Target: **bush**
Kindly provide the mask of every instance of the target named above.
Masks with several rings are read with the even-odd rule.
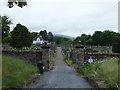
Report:
[[[94,75],[96,78],[100,78],[101,80],[105,81],[105,83],[109,86],[107,87],[114,88],[118,88],[120,84],[119,82],[118,84],[118,65],[120,65],[120,63],[117,62],[120,62],[120,59],[118,58],[112,58],[110,59],[103,59],[105,60],[95,62],[91,64],[87,64],[83,67],[80,69],[79,73],[83,75],[84,76],[86,76],[90,74]]]
[[[67,61],[66,59],[66,63],[70,66],[73,67],[77,67],[77,65],[75,64],[73,64],[72,60],[68,59]]]
[[[112,51],[115,53],[120,53],[120,43],[116,43],[112,44]]]
[[[20,87],[20,83],[22,83],[24,81],[28,80],[31,75],[36,73],[37,71],[37,67],[36,67],[29,63],[24,61],[25,60],[22,60],[18,58],[4,55],[1,57],[3,57],[2,60],[2,67],[3,65],[2,70],[2,88],[7,88]]]

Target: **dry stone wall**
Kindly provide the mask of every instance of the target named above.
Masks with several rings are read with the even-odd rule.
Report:
[[[28,62],[32,63],[32,64],[36,65],[37,61],[42,59],[42,51],[33,51],[29,50],[31,51],[27,50],[17,50],[13,51],[9,50],[4,50],[3,49],[2,54],[6,55],[15,56],[23,59],[27,61]]]

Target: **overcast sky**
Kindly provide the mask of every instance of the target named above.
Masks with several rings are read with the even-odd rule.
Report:
[[[86,1],[68,0],[27,0],[28,4],[28,6],[21,8],[16,6],[12,8],[8,8],[7,5],[7,0],[3,0],[1,8],[2,8],[2,12],[0,11],[1,14],[3,15],[7,15],[12,19],[13,25],[11,25],[11,30],[15,27],[17,23],[20,23],[26,26],[32,32],[38,32],[41,30],[45,30],[50,31],[56,34],[62,34],[75,37],[79,36],[84,33],[87,34],[92,34],[97,30],[103,31],[104,30],[112,30],[118,32],[118,4],[117,0],[111,0],[111,2],[105,1],[107,2],[105,2],[98,0],[96,0],[101,2],[97,2],[94,0],[88,2]]]

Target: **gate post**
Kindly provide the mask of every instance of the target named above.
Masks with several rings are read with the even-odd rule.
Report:
[[[49,71],[49,67],[50,57],[50,49],[49,51],[50,46],[46,45],[44,45],[40,48],[42,48],[42,60],[44,64],[44,68],[45,66],[44,71]]]
[[[84,46],[80,45],[75,47],[75,51],[76,55],[75,53],[76,57],[75,55],[76,59],[76,62],[78,65],[77,69],[78,71],[80,67],[84,65],[84,54],[85,56],[84,51]]]

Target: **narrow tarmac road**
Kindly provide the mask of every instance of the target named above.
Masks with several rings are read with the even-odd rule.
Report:
[[[92,88],[92,86],[84,79],[79,75],[76,73],[74,69],[66,65],[65,61],[64,63],[64,58],[62,54],[61,47],[57,47],[57,55],[55,59],[55,67],[52,71],[46,72],[44,74],[41,79],[37,81],[28,88]]]

